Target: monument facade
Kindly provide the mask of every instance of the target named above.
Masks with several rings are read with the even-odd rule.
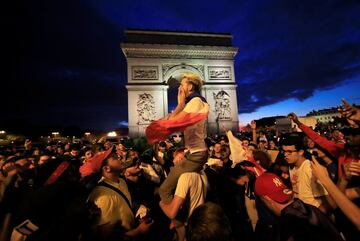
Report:
[[[204,81],[202,93],[207,100],[210,106],[208,121],[208,133],[222,133],[222,126],[227,129],[237,131],[239,127],[235,76],[234,71],[234,58],[238,49],[232,45],[232,35],[228,34],[185,32],[138,30],[125,30],[126,41],[120,45],[127,61],[128,79],[126,87],[128,91],[128,109],[129,135],[133,137],[144,135],[145,129],[151,121],[161,118],[168,113],[168,89],[176,82],[180,82],[183,74],[187,72],[199,75]]]

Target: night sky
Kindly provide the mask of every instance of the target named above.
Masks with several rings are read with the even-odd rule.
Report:
[[[313,0],[291,1],[286,0],[178,1],[79,0],[22,1],[8,2],[2,9],[2,32],[1,43],[3,61],[2,68],[0,125],[6,126],[10,123],[41,126],[50,125],[78,125],[84,128],[91,128],[107,130],[118,127],[127,120],[126,63],[119,44],[124,41],[124,30],[128,28],[204,32],[229,33],[233,34],[233,45],[240,48],[235,60],[235,76],[238,87],[239,116],[242,123],[261,117],[286,114],[290,111],[294,111],[301,115],[313,110],[340,105],[340,98],[344,97],[351,103],[360,104],[360,0],[343,0],[323,1]]]

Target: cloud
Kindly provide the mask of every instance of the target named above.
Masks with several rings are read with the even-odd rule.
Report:
[[[263,106],[279,102],[289,98],[304,100],[312,96],[316,90],[328,89],[342,84],[347,79],[359,75],[360,71],[359,65],[360,57],[360,34],[356,28],[360,23],[357,13],[354,9],[360,10],[359,4],[354,2],[350,4],[342,4],[338,1],[332,4],[316,5],[307,1],[290,5],[281,4],[281,0],[276,2],[280,3],[272,6],[262,6],[267,9],[266,14],[256,15],[249,15],[249,24],[243,27],[249,32],[238,55],[238,62],[236,62],[236,77],[238,84],[238,100],[240,113],[250,113]],[[256,95],[256,102],[252,97]],[[282,15],[282,11],[287,12]]]
[[[60,121],[81,123],[85,125],[113,125],[127,119],[127,97],[125,85],[127,81],[127,68],[125,58],[121,51],[120,44],[124,39],[124,28],[138,28],[168,30],[233,33],[233,45],[240,48],[235,60],[235,74],[237,85],[239,113],[251,113],[260,107],[276,103],[291,98],[304,100],[314,95],[314,91],[327,89],[340,85],[348,79],[360,74],[360,19],[357,15],[360,11],[360,2],[355,0],[314,1],[310,0],[297,1],[275,0],[271,1],[259,0],[243,1],[233,0],[220,3],[216,1],[119,1],[115,0],[107,1],[42,1],[33,2],[22,1],[19,5],[9,2],[14,12],[8,14],[9,24],[6,26],[10,36],[14,36],[14,40],[4,40],[9,61],[6,63],[4,77],[8,84],[1,88],[4,95],[1,114],[7,117],[20,116],[34,121],[55,122]]]

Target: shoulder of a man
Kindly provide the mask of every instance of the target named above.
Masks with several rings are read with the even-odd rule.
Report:
[[[203,106],[208,104],[204,102],[198,97],[194,97],[187,103],[183,111],[189,113],[193,112],[197,112],[204,108],[205,107]]]
[[[185,198],[188,192],[191,180],[192,173],[190,172],[186,172],[188,173],[184,173],[179,177],[178,182],[176,188],[175,195],[181,197],[181,198]]]
[[[306,159],[302,165],[301,167],[301,171],[312,174],[311,164],[310,160],[308,160]]]

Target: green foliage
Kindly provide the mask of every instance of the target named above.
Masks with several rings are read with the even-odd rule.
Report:
[[[144,137],[138,137],[134,139],[133,138],[132,144],[133,150],[138,151],[136,152],[142,153],[146,150],[150,148],[151,148],[151,144],[150,146],[147,142],[147,139]]]

